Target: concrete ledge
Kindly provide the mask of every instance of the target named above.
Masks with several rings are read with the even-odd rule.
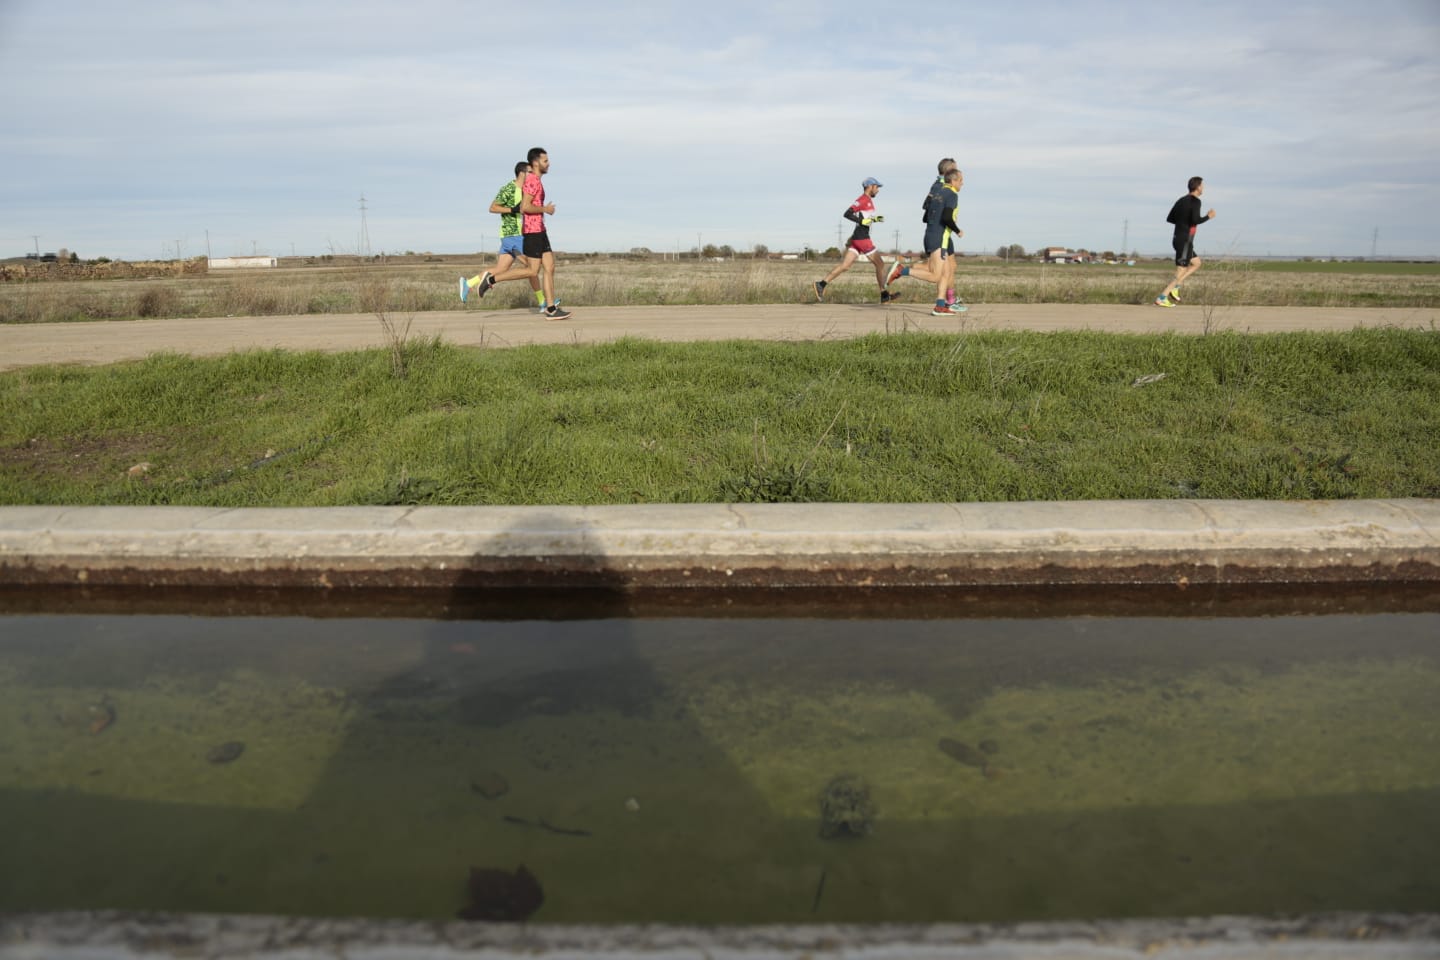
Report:
[[[88,584],[218,586],[552,587],[833,586],[1440,581],[1440,499],[1302,502],[1232,501],[1110,501],[871,505],[866,504],[347,508],[0,507],[0,584]]]
[[[103,913],[25,914],[0,919],[0,960],[40,958],[237,957],[252,958],[360,958],[559,957],[862,958],[1049,958],[1204,958],[1210,960],[1309,958],[1433,958],[1440,954],[1440,914],[1325,914],[1284,918],[1234,917],[1008,924],[741,926],[702,928],[651,926],[545,926],[245,916]]]

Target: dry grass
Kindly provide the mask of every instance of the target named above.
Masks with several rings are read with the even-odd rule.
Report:
[[[454,291],[457,276],[476,274],[491,263],[488,257],[468,256],[423,263],[337,267],[290,267],[260,272],[241,271],[186,278],[17,283],[0,286],[0,322],[50,322],[168,316],[231,316],[393,312],[398,313],[462,309]],[[834,261],[643,261],[597,256],[562,258],[557,271],[557,291],[569,305],[759,304],[807,301],[813,297],[809,285],[829,270]],[[1209,263],[1186,287],[1187,302],[1215,307],[1255,305],[1440,307],[1440,265],[1416,265],[1405,272],[1355,269],[1338,272],[1323,265],[1261,264],[1237,261]],[[967,258],[961,262],[957,289],[970,303],[1143,303],[1156,294],[1174,268],[1160,260],[1134,266],[1017,264]],[[862,262],[829,287],[827,301],[868,302],[877,296],[872,271]],[[533,303],[527,285],[514,282],[469,305],[469,310],[509,309]],[[902,280],[898,288],[922,299],[929,295],[924,284]]]

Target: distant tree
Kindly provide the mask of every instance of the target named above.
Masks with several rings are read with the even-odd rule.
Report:
[[[1106,249],[1100,256],[1101,258],[1107,261],[1115,260],[1116,256],[1114,252]]]
[[[630,252],[631,256],[644,257],[649,257],[652,252],[648,247],[639,246],[641,247],[631,247]]]
[[[719,247],[719,256],[723,257],[726,259],[733,259],[735,252],[733,248],[730,245],[726,244]]]
[[[824,256],[827,258],[838,258],[841,256],[841,252],[839,248],[834,246],[830,246],[824,252]]]
[[[813,261],[816,257],[816,252],[808,243],[803,249],[803,258],[808,261]]]
[[[753,249],[753,256],[758,259],[769,257],[768,256],[770,252],[768,246],[762,243],[763,244],[756,244]]]
[[[702,250],[703,257],[707,259],[712,259],[720,255],[720,248],[713,244],[705,244]]]

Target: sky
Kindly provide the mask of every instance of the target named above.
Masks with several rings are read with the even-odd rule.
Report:
[[[707,244],[789,251],[836,246],[844,212],[868,175],[882,180],[875,237],[884,249],[921,245],[920,206],[941,157],[956,157],[966,176],[958,218],[970,253],[1010,244],[1167,253],[1166,213],[1194,174],[1206,178],[1205,206],[1218,212],[1197,237],[1201,256],[1440,256],[1440,194],[1440,0],[1158,3],[917,3],[893,7],[843,0],[498,4],[425,0],[115,2],[0,0],[0,257],[69,249],[85,259],[358,253],[367,237],[371,252],[494,252],[499,225],[487,205],[531,146],[549,151],[550,240],[559,251],[689,250]]]

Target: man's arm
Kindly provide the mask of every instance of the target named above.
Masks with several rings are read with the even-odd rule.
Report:
[[[958,237],[964,233],[962,232],[956,223],[955,217],[958,210],[958,199],[956,205],[952,205],[947,201],[942,208],[941,224]]]
[[[1193,227],[1205,222],[1213,217],[1215,213],[1213,209],[1206,215],[1201,216],[1201,203],[1198,197],[1191,196],[1184,212],[1185,226]]]
[[[508,199],[507,194],[510,189],[510,185],[500,189],[490,206],[489,212],[493,214],[502,214],[519,213],[519,208],[518,204],[507,205],[503,203],[503,199]],[[514,185],[513,181],[511,186],[515,186],[515,194],[510,194],[511,197],[519,193],[518,185]]]
[[[555,206],[552,202],[541,206],[534,204],[535,194],[525,193],[522,197],[521,206],[521,212],[528,215],[535,215],[540,214],[553,215],[555,211]]]

